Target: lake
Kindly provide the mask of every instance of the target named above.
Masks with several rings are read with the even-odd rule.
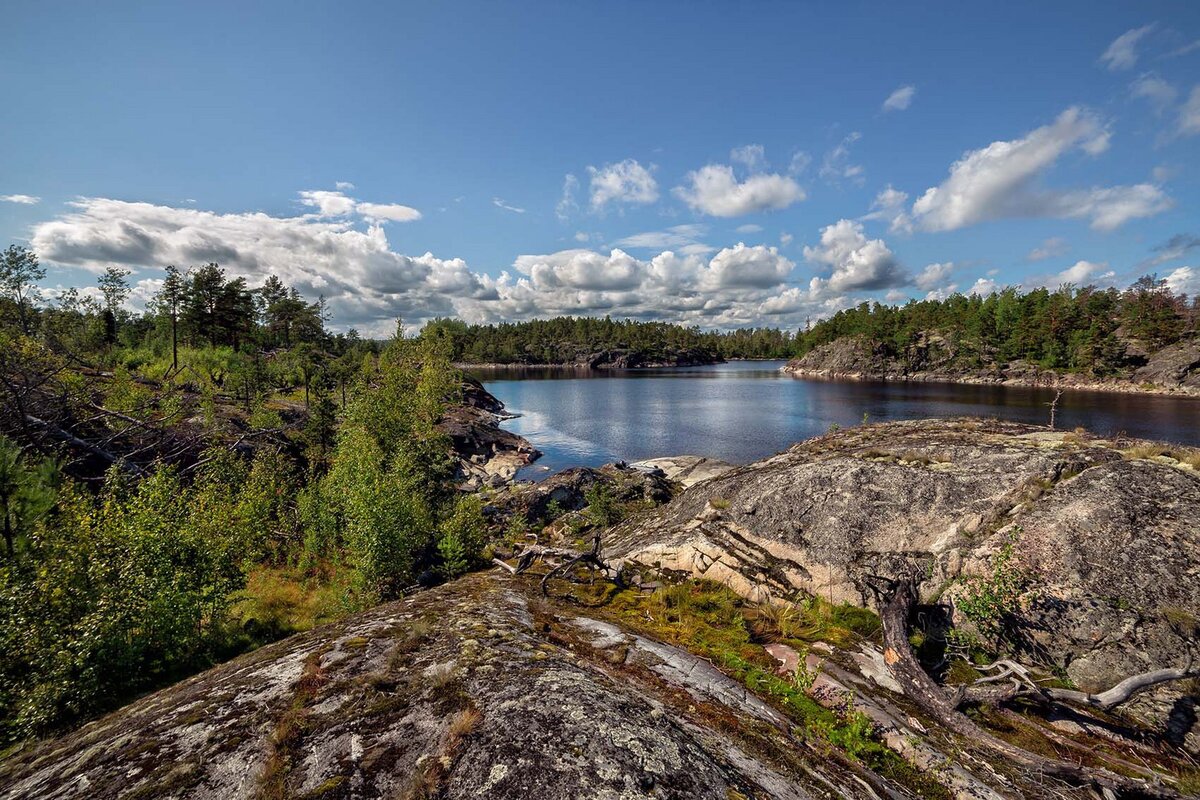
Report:
[[[559,368],[477,368],[469,370],[518,417],[504,422],[502,426],[529,439],[545,456],[521,474],[531,479],[571,466],[596,466],[616,460],[633,461],[668,455],[699,454],[737,463],[750,462],[786,449],[791,443],[827,432],[832,424],[843,426],[880,421],[971,415],[1046,425],[1054,390],[1024,387],[810,380],[794,378],[779,371],[784,361],[760,361],[662,369],[594,371]],[[1104,392],[1066,391],[1059,402],[1057,424],[1062,430],[1082,426],[1102,436],[1119,434],[1200,446],[1200,399]]]

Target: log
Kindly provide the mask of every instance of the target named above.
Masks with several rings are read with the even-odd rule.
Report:
[[[914,580],[889,581],[880,608],[885,647],[884,659],[888,669],[906,694],[920,709],[949,730],[960,735],[970,742],[1038,775],[1061,780],[1077,786],[1091,787],[1100,794],[1173,800],[1183,796],[1159,782],[1122,776],[1104,769],[1085,767],[1032,753],[1002,740],[984,730],[958,710],[959,694],[945,691],[925,672],[912,650],[908,638],[908,620],[918,595]]]

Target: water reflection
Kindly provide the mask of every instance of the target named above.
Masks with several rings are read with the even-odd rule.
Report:
[[[871,421],[970,415],[1046,424],[1053,389],[942,384],[820,381],[796,379],[778,371],[783,362],[734,362],[713,366],[616,371],[598,371],[551,368],[496,368],[471,370],[512,411],[524,415],[505,423],[505,427],[530,439],[545,454],[536,472],[543,474],[573,465],[597,465],[617,459],[635,460],[664,455],[694,453],[744,463],[778,452],[793,442],[826,432],[832,423],[844,426],[860,423],[865,413]],[[1070,390],[1059,401],[1058,422],[1063,429],[1081,425],[1101,435],[1119,434],[1200,445],[1200,399]]]

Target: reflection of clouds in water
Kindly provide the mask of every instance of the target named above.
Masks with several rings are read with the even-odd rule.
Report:
[[[484,380],[489,389],[513,411],[525,411],[524,417],[504,422],[505,428],[529,439],[545,456],[534,465],[548,467],[551,473],[572,466],[596,466],[619,459],[631,460],[696,453],[740,464],[775,454],[795,442],[825,433],[834,422],[843,427],[861,423],[865,412],[869,422],[960,415],[991,416],[1045,426],[1053,390],[1003,386],[906,383],[841,382],[796,379],[778,372],[779,361],[769,367],[744,362],[707,367],[635,372],[593,372],[584,377],[577,371],[543,371],[536,380]],[[1101,436],[1123,431],[1131,436],[1200,444],[1200,403],[1194,399],[1075,391],[1064,394],[1057,419],[1064,430],[1082,424]],[[525,473],[524,477],[545,477],[545,469]]]
[[[598,444],[569,434],[552,426],[549,417],[543,412],[508,409],[513,413],[519,413],[521,416],[503,422],[501,427],[526,438],[545,454],[542,460],[548,464],[552,461],[557,461],[563,457],[572,457],[580,459],[580,463],[594,463],[596,459],[611,459],[611,454]]]

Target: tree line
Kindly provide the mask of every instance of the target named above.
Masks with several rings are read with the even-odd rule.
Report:
[[[795,353],[801,356],[818,347],[850,336],[870,341],[881,355],[904,362],[917,355],[924,337],[934,332],[948,339],[958,365],[965,369],[1007,365],[1021,361],[1046,369],[1108,376],[1144,362],[1146,355],[1196,335],[1200,327],[1200,297],[1190,300],[1154,276],[1144,276],[1124,291],[1065,285],[1054,290],[1040,288],[1025,292],[1010,287],[984,297],[957,294],[943,300],[914,301],[899,307],[866,302],[842,311],[798,334]]]
[[[735,358],[788,358],[795,350],[795,335],[776,328],[751,328],[728,331],[705,331],[696,326],[687,327],[664,322],[619,320],[602,317],[563,317],[514,323],[470,325],[455,319],[437,319],[427,324],[425,331],[448,340],[454,361],[470,363],[529,364],[570,364],[602,351],[626,351],[644,356],[645,361],[669,360],[671,356],[687,353],[712,361]]]

